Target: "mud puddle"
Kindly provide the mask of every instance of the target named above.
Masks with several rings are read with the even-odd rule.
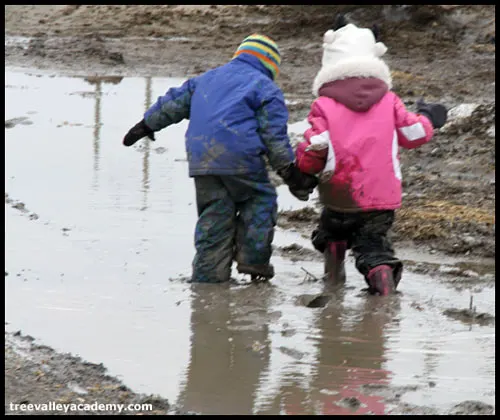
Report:
[[[321,277],[322,265],[318,259],[294,260],[277,254],[273,259],[277,274],[271,285],[191,286],[181,279],[189,276],[193,250],[193,230],[196,217],[192,180],[188,179],[183,140],[186,122],[159,132],[156,143],[142,142],[131,148],[121,146],[121,138],[155,99],[182,79],[140,78],[109,79],[60,77],[38,73],[29,74],[6,71],[6,120],[27,117],[32,124],[15,124],[6,130],[6,322],[6,331],[21,330],[60,352],[68,352],[104,366],[134,391],[160,395],[184,410],[208,414],[238,414],[447,413],[468,401],[495,405],[495,324],[466,323],[443,314],[449,308],[468,309],[470,290],[458,291],[428,275],[407,272],[401,285],[401,294],[387,299],[369,298],[360,290],[365,286],[350,257],[347,264],[348,283],[343,291],[325,290],[321,282],[308,280],[305,271]],[[494,287],[485,287],[473,294],[477,312],[495,316]],[[275,245],[282,248],[295,243],[311,251],[310,244],[298,232],[278,230]],[[280,210],[298,209],[302,206],[280,186]],[[328,296],[312,309],[301,303],[309,296]]]

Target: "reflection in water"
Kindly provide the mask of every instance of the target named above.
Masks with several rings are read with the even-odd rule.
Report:
[[[382,397],[369,395],[369,389],[362,390],[362,386],[389,384],[389,377],[391,373],[382,367],[385,361],[384,354],[386,349],[385,338],[389,326],[393,324],[393,320],[399,309],[399,299],[396,295],[385,300],[375,296],[369,296],[362,302],[362,307],[356,310],[360,319],[347,329],[342,321],[347,309],[337,302],[333,302],[323,313],[319,320],[321,334],[318,339],[319,355],[319,364],[313,388],[316,395],[313,399],[318,401],[319,414],[333,414],[337,415],[350,414],[355,410],[356,414],[370,414],[380,415],[385,414],[386,408]]]
[[[279,387],[260,409],[258,414],[324,414],[337,415],[360,414],[385,414],[386,408],[382,397],[369,395],[369,390],[362,386],[389,384],[389,372],[383,368],[385,349],[385,338],[387,327],[391,325],[399,306],[398,297],[384,301],[375,297],[367,297],[360,308],[356,308],[353,313],[357,320],[350,325],[346,325],[345,318],[349,312],[349,306],[344,305],[345,290],[335,291],[334,300],[317,316],[306,340],[314,341],[316,346],[314,369],[310,371],[311,378],[305,381],[297,372],[300,362],[280,379]]]
[[[123,78],[114,76],[104,77],[93,76],[84,78],[84,80],[90,84],[95,86],[95,93],[94,120],[93,143],[93,180],[92,187],[95,191],[99,185],[98,178],[100,155],[100,132],[102,124],[101,121],[101,114],[102,86],[103,83],[119,84]]]
[[[424,356],[424,363],[423,376],[428,377],[433,377],[436,373],[436,369],[439,364],[440,355],[439,354],[438,343],[435,338],[431,338],[423,347],[425,351]]]
[[[209,285],[197,284],[193,286],[191,326],[191,359],[178,402],[181,409],[207,414],[332,414],[336,415],[359,414],[386,414],[387,409],[382,397],[370,395],[369,385],[389,385],[391,372],[384,369],[387,329],[393,326],[395,316],[399,309],[399,297],[382,300],[376,297],[363,299],[360,308],[344,304],[345,290],[335,291],[335,297],[329,305],[314,316],[297,338],[306,345],[302,349],[307,349],[307,342],[313,346],[312,356],[314,360],[308,360],[307,351],[303,355],[284,352],[282,346],[275,346],[267,325],[277,325],[271,319],[274,314],[267,309],[276,304],[268,290],[251,287],[232,288],[227,286],[214,288]],[[295,359],[279,372],[271,368],[271,347],[274,357],[285,360]],[[345,321],[346,314],[356,319],[348,325]],[[271,333],[282,335],[282,331]]]
[[[98,177],[100,157],[100,132],[102,125],[101,118],[102,100],[103,96],[102,89],[102,85],[106,83],[117,84],[122,81],[122,77],[113,77],[115,76],[105,77],[96,76],[83,78],[90,84],[95,86],[95,94],[93,143],[93,183],[92,187],[94,190],[99,186]],[[143,169],[142,190],[144,194],[143,201],[142,210],[147,210],[147,198],[150,186],[150,169],[149,165],[150,153],[150,140],[143,142],[144,151],[143,162]],[[145,96],[144,106],[146,111],[151,105],[152,93],[152,77],[146,77]]]
[[[143,205],[141,210],[147,210],[147,198],[149,190],[150,185],[149,178],[149,169],[150,147],[150,140],[146,139],[143,144],[144,144],[143,170],[143,181],[142,190],[144,194],[143,201]],[[152,77],[146,77],[145,103],[145,112],[151,105],[152,89],[151,91]]]
[[[100,155],[100,140],[101,118],[101,110],[102,88],[102,81],[99,79],[95,80],[91,80],[85,79],[90,83],[95,85],[95,101],[94,114],[95,118],[94,122],[93,141],[93,183],[92,187],[94,190],[97,189],[99,183],[98,178]]]
[[[271,293],[266,286],[258,289],[254,287],[230,287],[223,285],[216,287],[212,285],[196,284],[193,288],[191,324],[192,333],[191,340],[191,357],[187,375],[180,394],[178,405],[185,410],[209,414],[252,414],[253,405],[261,374],[267,367],[270,358],[268,322],[269,315],[267,309]]]

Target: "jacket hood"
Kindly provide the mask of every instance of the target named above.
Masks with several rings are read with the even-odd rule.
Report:
[[[256,57],[246,53],[242,53],[237,56],[233,58],[233,61],[238,61],[246,63],[250,65],[260,71],[274,81],[273,74],[267,67],[263,65],[261,61]]]
[[[377,78],[372,77],[368,78],[364,78],[354,77],[325,83],[319,90],[318,95],[331,98],[341,103],[350,109],[357,112],[363,112],[368,110],[381,99],[389,90],[387,84],[383,81]]]
[[[389,68],[385,62],[379,58],[367,56],[367,57],[360,56],[356,57],[351,57],[326,66],[323,66],[316,76],[313,85],[313,95],[319,96],[319,89],[326,83],[349,78],[376,78],[381,80],[387,85],[388,89],[392,89],[392,80]]]

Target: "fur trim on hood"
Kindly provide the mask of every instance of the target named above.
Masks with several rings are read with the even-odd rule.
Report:
[[[389,90],[392,88],[392,79],[390,70],[386,63],[379,58],[370,56],[354,56],[340,61],[333,65],[322,67],[314,79],[312,92],[315,96],[319,96],[318,92],[322,85],[329,82],[355,77],[372,77],[380,79],[387,84]]]

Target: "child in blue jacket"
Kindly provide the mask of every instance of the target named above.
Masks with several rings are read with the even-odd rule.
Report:
[[[279,72],[281,57],[276,43],[265,35],[253,34],[242,42],[230,62],[186,81],[182,86],[170,89],[145,113],[144,118],[125,135],[123,145],[130,146],[147,135],[153,141],[155,132],[186,119],[190,119],[186,135],[186,148],[189,165],[189,176],[194,178],[198,213],[195,237],[196,254],[193,263],[192,282],[229,282],[233,259],[237,262],[237,272],[251,275],[252,280],[266,280],[274,277],[274,270],[270,262],[273,238],[277,215],[277,194],[269,179],[265,158],[289,187],[291,193],[301,200],[306,201],[316,184],[316,177],[301,173],[294,164],[294,154],[287,132],[288,113],[283,94],[274,81]]]

